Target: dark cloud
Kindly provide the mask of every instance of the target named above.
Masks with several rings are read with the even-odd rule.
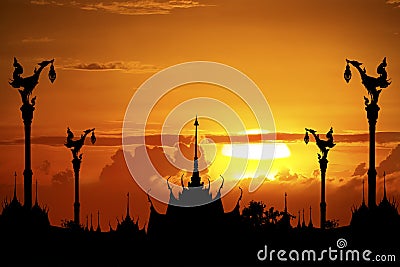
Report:
[[[40,163],[40,164],[37,168],[38,170],[46,175],[48,175],[50,173],[51,165],[50,161],[46,160],[45,160]]]
[[[293,174],[289,171],[291,170],[287,168],[283,168],[285,169],[281,169],[275,176],[275,180],[276,179],[280,181],[294,181],[298,179],[299,177],[299,175],[295,173]]]
[[[312,175],[314,178],[318,178],[320,175],[320,170],[319,169],[315,169],[312,174]]]
[[[344,143],[365,142],[369,142],[369,133],[353,134],[337,134],[333,134],[335,143]],[[379,144],[389,143],[396,142],[400,142],[400,132],[376,132],[376,143]],[[297,141],[303,141],[304,134],[289,133],[276,133],[276,139],[278,140],[290,142]],[[320,133],[322,139],[325,137],[325,133]],[[315,141],[311,137],[310,141]]]
[[[128,62],[116,61],[117,62],[97,63],[98,62],[90,63],[80,63],[69,65],[64,66],[65,69],[83,70],[94,71],[118,70],[120,70],[132,73],[152,73],[156,72],[161,69],[151,64],[143,64],[139,62],[135,61]]]
[[[355,169],[353,174],[351,175],[354,176],[361,176],[367,173],[366,163],[364,162],[362,163],[360,163]]]
[[[112,157],[112,163],[105,166],[102,170],[100,176],[100,182],[95,186],[86,185],[87,189],[83,186],[82,192],[86,190],[93,198],[93,194],[98,195],[109,196],[101,199],[106,203],[103,206],[105,211],[109,214],[115,214],[115,216],[124,214],[124,206],[126,202],[125,197],[128,191],[131,193],[132,201],[133,205],[131,205],[133,214],[135,217],[140,215],[140,224],[143,226],[148,219],[149,213],[149,204],[147,198],[147,190],[150,188],[142,188],[131,175],[126,162],[131,162],[134,167],[138,165],[138,170],[134,173],[141,179],[145,179],[149,181],[154,174],[155,176],[154,170],[143,161],[143,157],[147,152],[145,147],[141,146],[135,149],[134,157],[128,153],[124,154],[123,149],[118,149]],[[161,211],[166,208],[164,205],[156,200],[153,200],[158,209]],[[159,153],[159,150],[150,150],[150,153]],[[98,199],[96,198],[90,201],[98,201]],[[162,185],[167,189],[166,183]],[[117,211],[115,207],[118,207],[118,214]]]
[[[46,43],[54,41],[55,40],[48,37],[44,37],[38,38],[27,37],[29,38],[22,39],[22,43]]]
[[[64,170],[66,171],[61,171],[53,175],[51,180],[53,185],[62,185],[71,183],[73,180],[73,171],[69,169]]]
[[[123,1],[101,2],[85,3],[81,1],[72,1],[69,3],[64,3],[60,1],[38,0],[32,0],[30,4],[41,5],[49,5],[64,6],[73,7],[88,11],[92,11],[112,13],[116,14],[125,15],[154,15],[158,14],[162,15],[169,14],[175,9],[184,9],[200,7],[211,6],[209,5],[202,4],[198,1],[188,0],[181,0],[159,1],[152,0],[142,1],[137,0],[135,1]]]
[[[395,172],[400,171],[400,145],[397,145],[396,147],[392,149],[388,156],[382,161],[380,163],[378,167],[377,168],[378,176],[382,176],[384,171],[387,174],[391,174]]]

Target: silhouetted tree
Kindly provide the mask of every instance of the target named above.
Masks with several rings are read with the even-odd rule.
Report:
[[[281,212],[277,210],[274,209],[274,207],[270,207],[267,211],[265,211],[266,222],[269,224],[275,225],[278,222],[279,218],[283,216],[283,212]]]
[[[261,201],[250,200],[249,205],[242,210],[242,215],[244,222],[248,224],[251,228],[255,229],[268,228],[275,227],[279,222],[285,213],[277,210],[273,207],[267,208],[266,204]]]
[[[84,230],[84,225],[80,224],[77,224],[73,221],[75,220],[71,220],[63,219],[65,220],[61,220],[61,225],[64,229],[65,228],[72,230]]]
[[[325,228],[328,229],[333,229],[338,227],[339,225],[339,220],[337,219],[333,219],[331,220],[327,220],[325,224]]]
[[[262,226],[265,222],[265,212],[266,204],[265,204],[261,201],[257,201],[251,200],[248,205],[248,206],[243,209],[242,214],[244,221],[250,224],[251,227],[258,228]]]

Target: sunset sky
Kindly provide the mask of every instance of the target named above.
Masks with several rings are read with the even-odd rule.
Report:
[[[37,96],[32,129],[32,160],[33,180],[39,183],[39,203],[48,207],[52,225],[60,225],[62,219],[73,219],[73,189],[72,154],[64,145],[67,126],[78,136],[86,129],[95,128],[97,141],[93,146],[88,140],[82,149],[83,157],[81,172],[81,222],[92,213],[95,224],[99,210],[102,229],[107,230],[109,223],[113,228],[126,210],[126,193],[131,192],[131,214],[143,227],[148,220],[149,208],[146,191],[137,186],[125,162],[138,166],[140,179],[153,179],[155,171],[163,177],[173,176],[172,181],[178,185],[182,173],[186,184],[190,177],[195,116],[199,116],[200,165],[207,166],[201,176],[215,182],[214,191],[219,188],[221,174],[226,180],[224,202],[226,211],[232,209],[240,193],[239,186],[244,190],[241,208],[253,199],[283,211],[284,193],[288,194],[288,210],[295,215],[304,207],[308,219],[308,207],[313,206],[313,224],[319,226],[320,176],[317,157],[318,149],[311,136],[308,146],[303,141],[305,127],[315,129],[323,138],[332,126],[336,145],[329,153],[327,176],[327,219],[339,219],[340,226],[350,223],[351,207],[361,203],[362,179],[366,180],[368,165],[368,126],[363,98],[367,93],[356,70],[352,68],[353,77],[348,84],[343,78],[346,58],[361,61],[370,76],[377,76],[376,68],[385,56],[388,62],[387,71],[392,84],[383,90],[379,99],[380,110],[377,126],[376,163],[377,169],[377,201],[381,201],[383,174],[386,170],[388,197],[400,199],[400,49],[400,0],[290,0],[282,1],[260,0],[143,0],[139,1],[55,0],[0,1],[1,32],[0,67],[1,100],[0,143],[0,201],[12,198],[14,175],[17,171],[17,195],[23,203],[24,135],[20,109],[21,101],[19,93],[9,85],[13,70],[13,57],[17,58],[24,68],[23,77],[32,75],[37,63],[54,58],[57,77],[53,84],[47,78],[48,67],[44,70],[32,96]],[[145,132],[132,130],[129,146],[131,154],[125,158],[122,149],[124,119],[132,97],[149,78],[168,67],[191,61],[207,61],[220,63],[236,69],[252,80],[262,93],[271,112],[274,128],[261,129],[255,118],[268,118],[268,114],[261,114],[253,104],[261,99],[253,94],[247,102],[238,95],[218,85],[201,83],[188,84],[174,88],[164,95],[153,96],[151,92],[136,105],[137,110],[148,101],[156,103],[145,121],[132,121],[139,129],[144,127]],[[262,142],[256,140],[261,134],[276,134],[276,159],[258,157]],[[256,168],[262,169],[263,184],[256,191],[249,190],[250,179],[260,176]],[[242,130],[232,127],[231,112],[244,124]],[[240,146],[250,147],[248,156],[245,160],[240,153]],[[184,163],[185,169],[173,167],[167,160]],[[189,165],[175,153],[180,150],[190,160]],[[148,155],[154,168],[145,168],[144,160]],[[209,98],[224,104],[215,108]],[[157,207],[162,213],[166,206],[158,202]],[[207,102],[190,102],[200,98]],[[168,142],[161,143],[161,134]],[[231,144],[229,138],[238,138]]]

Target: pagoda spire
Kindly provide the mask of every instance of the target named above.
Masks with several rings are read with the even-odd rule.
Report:
[[[300,214],[301,213],[299,209],[298,214],[298,221],[297,228],[301,228],[300,217],[301,217]]]
[[[90,215],[90,231],[93,232],[94,231],[93,227],[92,218],[92,212]]]
[[[15,170],[14,177],[14,189],[13,200],[17,200],[16,189],[16,179],[17,175]]]
[[[200,182],[200,179],[198,167],[198,147],[197,142],[198,132],[197,134],[199,124],[197,118],[197,114],[196,117],[194,124],[195,128],[195,142],[194,165],[193,174],[191,178],[191,182],[188,183],[188,186],[191,187],[196,187],[203,186],[203,184],[204,183]]]
[[[36,194],[35,197],[35,205],[38,205],[38,183],[36,178],[35,187]]]
[[[85,231],[88,231],[89,229],[88,219],[88,215],[86,215],[86,222]]]
[[[386,201],[387,201],[386,188],[386,173],[385,170],[383,175],[384,177],[384,193],[383,200]]]
[[[365,192],[364,187],[364,183],[365,183],[363,178],[362,183],[362,205],[365,205],[365,195],[364,190]]]
[[[99,232],[101,232],[100,223],[100,214],[98,209],[97,214],[97,227],[96,231]]]
[[[194,122],[195,130],[195,154],[194,159],[195,161],[198,160],[197,151],[197,128],[199,125],[197,118],[197,114],[196,116],[195,123]],[[198,166],[195,165],[194,168],[195,172],[197,170],[198,172]]]
[[[130,217],[129,210],[129,191],[127,194],[127,205],[126,218],[129,218]]]
[[[305,220],[305,214],[304,209],[303,207],[302,214],[302,227],[305,228],[306,227]]]
[[[311,228],[313,227],[312,218],[312,207],[310,206],[309,208],[310,212],[309,216],[310,216],[309,218],[309,222],[308,227]]]
[[[287,194],[285,191],[285,195],[283,196],[285,196],[284,201],[285,199],[284,204],[284,211],[286,215],[287,213]]]

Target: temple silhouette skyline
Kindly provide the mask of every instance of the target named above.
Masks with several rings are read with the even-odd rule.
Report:
[[[338,225],[334,219],[328,220],[326,214],[325,189],[325,177],[328,151],[337,145],[333,141],[333,127],[326,134],[327,140],[321,140],[315,130],[306,128],[305,144],[309,141],[308,132],[313,135],[321,154],[317,154],[321,171],[321,181],[320,224],[318,228],[312,221],[312,207],[305,203],[302,210],[297,211],[297,216],[292,215],[289,206],[290,198],[283,187],[283,210],[279,210],[260,201],[251,200],[248,205],[240,206],[243,190],[239,186],[240,194],[233,209],[226,211],[223,204],[221,191],[224,185],[224,176],[220,176],[218,191],[213,195],[210,178],[206,183],[200,175],[199,165],[198,128],[200,124],[196,114],[195,121],[193,171],[189,182],[185,185],[181,176],[181,184],[177,198],[174,193],[169,178],[165,177],[165,186],[169,191],[169,200],[165,213],[159,212],[148,193],[148,205],[150,216],[146,226],[140,227],[138,221],[131,216],[131,200],[128,187],[125,215],[113,229],[109,221],[109,229],[100,226],[101,209],[97,209],[86,215],[86,223],[82,225],[80,217],[79,174],[82,155],[80,151],[88,134],[92,133],[91,142],[95,144],[94,128],[86,129],[78,140],[73,140],[74,136],[71,130],[67,127],[67,140],[63,145],[71,150],[73,158],[72,162],[74,169],[74,186],[73,219],[63,221],[61,226],[52,225],[49,220],[49,210],[46,205],[40,205],[37,178],[35,182],[35,201],[32,206],[31,138],[30,134],[35,100],[30,98],[41,70],[51,63],[49,77],[52,83],[55,78],[53,60],[40,63],[39,71],[35,70],[33,78],[25,78],[20,77],[22,67],[15,59],[12,86],[16,88],[23,87],[20,91],[23,103],[21,110],[23,114],[25,136],[24,179],[24,204],[17,197],[17,173],[14,172],[13,198],[3,200],[0,218],[0,235],[9,246],[5,250],[6,255],[13,255],[17,261],[31,261],[40,264],[50,264],[51,260],[43,258],[35,258],[44,248],[51,254],[61,258],[72,247],[74,252],[66,263],[72,265],[81,260],[85,263],[91,262],[112,264],[116,262],[121,263],[133,257],[140,262],[144,260],[151,264],[175,264],[184,266],[209,263],[213,259],[217,265],[248,264],[259,264],[254,255],[266,242],[276,246],[301,248],[329,246],[333,240],[344,237],[356,245],[366,245],[372,248],[391,248],[390,242],[400,241],[400,217],[396,201],[389,198],[386,191],[386,172],[383,173],[383,199],[376,205],[375,134],[375,126],[378,112],[377,103],[380,92],[376,86],[388,87],[385,58],[378,68],[379,77],[375,80],[368,76],[357,61],[345,61],[358,69],[371,98],[365,102],[370,132],[370,147],[369,151],[370,167],[368,173],[368,206],[365,202],[363,179],[361,204],[351,209],[351,222],[347,225]],[[347,82],[351,77],[346,66],[345,78]],[[232,254],[239,246],[243,253]],[[43,242],[42,246],[34,246],[38,241]],[[308,224],[306,220],[306,208],[308,213]],[[370,87],[372,82],[376,82],[375,87]],[[207,243],[212,249],[203,246]]]

